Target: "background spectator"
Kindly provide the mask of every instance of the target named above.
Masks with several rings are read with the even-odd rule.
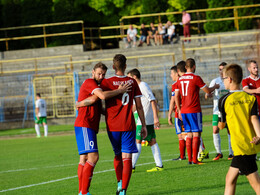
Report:
[[[163,45],[163,37],[164,37],[166,33],[165,26],[163,26],[161,22],[158,24],[158,40],[160,45]]]
[[[137,31],[134,27],[133,29],[133,25],[130,25],[128,30],[127,31],[127,36],[124,40],[126,43],[126,48],[127,48],[131,47],[131,43],[133,40],[133,47],[137,46],[136,45],[136,39]]]
[[[173,38],[176,38],[177,37],[175,33],[175,25],[172,24],[171,21],[168,21],[167,24],[167,34],[165,35],[165,39],[167,42],[168,43],[174,44],[173,43]],[[178,39],[176,39],[176,41],[174,43],[177,43],[178,41]]]
[[[140,42],[138,46],[138,47],[142,46],[143,43],[146,42],[148,34],[148,30],[145,26],[143,22],[141,25],[140,34]]]
[[[150,23],[149,33],[148,31],[149,35],[147,37],[147,43],[148,47],[150,44],[151,46],[150,39],[154,39],[155,45],[157,44],[157,36],[158,32],[156,27],[155,27],[153,23]]]
[[[182,17],[183,31],[184,37],[190,37],[190,23],[191,19],[190,14],[185,11],[187,10],[183,10],[182,13]],[[192,41],[190,39],[189,38],[188,42]],[[186,39],[185,42],[187,41]]]

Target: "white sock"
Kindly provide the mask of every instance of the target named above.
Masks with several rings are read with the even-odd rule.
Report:
[[[217,153],[221,153],[221,141],[219,133],[215,134],[213,134],[213,140],[215,148],[217,152]]]
[[[154,158],[155,162],[157,167],[162,167],[163,166],[161,158],[160,150],[158,144],[157,143],[153,145],[152,144],[151,148]]]
[[[229,150],[229,154],[232,154],[233,156],[233,152],[231,144],[230,135],[231,134],[228,134],[228,138]]]
[[[42,136],[40,134],[40,129],[39,124],[35,124],[35,130],[38,137]]]
[[[135,166],[140,155],[142,146],[140,146],[142,145],[138,143],[136,144],[138,151],[138,153],[133,153],[132,156],[132,167],[135,168]]]
[[[47,137],[48,135],[48,125],[46,125],[48,124],[44,125],[44,136]]]
[[[203,140],[201,136],[200,139],[200,146],[199,150],[200,152],[205,150],[205,148],[203,146]]]

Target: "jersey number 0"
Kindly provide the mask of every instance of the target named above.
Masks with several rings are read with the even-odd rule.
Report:
[[[122,105],[124,106],[128,104],[129,102],[129,94],[128,93],[124,93],[122,97]]]

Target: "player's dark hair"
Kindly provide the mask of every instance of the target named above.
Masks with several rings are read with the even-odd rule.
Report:
[[[175,65],[176,66],[172,66],[170,70],[172,70],[176,72],[177,72],[177,66]]]
[[[130,74],[131,76],[135,76],[139,79],[141,79],[141,75],[139,70],[135,68],[136,69],[133,69],[127,72],[127,74]]]
[[[94,67],[93,70],[96,70],[97,68],[101,68],[101,69],[106,71],[108,69],[106,65],[101,62],[97,63]]]
[[[193,68],[196,64],[194,59],[192,58],[188,58],[186,61],[186,66],[189,68]]]
[[[125,69],[126,65],[126,60],[127,60],[125,56],[122,54],[116,54],[113,59],[113,64],[116,71],[120,71],[119,70],[123,71]]]
[[[176,66],[179,71],[183,73],[185,73],[187,71],[185,67],[186,66],[186,62],[182,60],[183,61],[179,61]]]
[[[36,96],[41,97],[41,94],[39,93],[37,93]]]
[[[218,65],[220,66],[226,66],[228,64],[225,62],[223,62]]]
[[[228,65],[224,68],[225,76],[230,77],[234,83],[239,84],[241,83],[243,76],[243,72],[241,66],[240,66],[237,64],[231,64],[229,65]]]
[[[247,62],[247,66],[248,68],[251,64],[252,63],[256,64],[257,66],[257,62],[254,60],[249,60],[248,64]]]

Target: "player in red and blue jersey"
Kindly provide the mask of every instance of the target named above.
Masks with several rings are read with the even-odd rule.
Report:
[[[102,81],[101,86],[103,90],[112,90],[118,88],[119,85],[123,83],[127,83],[131,84],[131,91],[114,97],[106,100],[106,121],[108,133],[115,155],[114,161],[114,165],[118,184],[117,194],[125,195],[131,177],[132,171],[132,153],[138,152],[136,146],[136,139],[135,141],[136,133],[136,127],[134,117],[132,112],[133,100],[135,100],[136,108],[140,119],[142,124],[142,128],[141,132],[144,139],[147,135],[147,132],[144,115],[143,108],[141,102],[141,98],[142,94],[138,86],[137,82],[133,79],[124,75],[126,67],[126,57],[121,54],[116,54],[113,60],[113,68],[115,71],[115,76],[109,78]]]
[[[250,60],[248,64],[248,70],[250,73],[250,75],[242,80],[242,82],[243,90],[248,93],[252,94],[257,98],[258,110],[258,114],[259,116],[260,104],[260,78],[258,72],[258,65],[256,61],[254,60]]]
[[[78,116],[75,122],[75,132],[79,155],[80,155],[80,161],[78,167],[79,190],[79,194],[85,195],[86,194],[90,195],[89,190],[91,180],[93,175],[93,171],[99,157],[98,152],[97,142],[96,135],[99,129],[99,124],[102,108],[100,99],[106,99],[125,92],[129,89],[128,85],[121,86],[112,91],[103,92],[99,85],[100,82],[104,79],[107,69],[106,65],[99,63],[94,66],[92,73],[92,78],[86,79],[82,85],[79,94],[78,101],[83,101],[79,105],[83,104],[84,107],[79,107],[78,109]]]
[[[210,93],[219,87],[216,83],[213,87],[209,88],[207,86],[203,81],[200,76],[194,74],[196,69],[195,59],[190,58],[186,60],[186,66],[187,72],[178,79],[177,83],[177,87],[175,90],[175,99],[178,111],[183,121],[185,132],[187,133],[186,144],[187,151],[188,155],[189,164],[200,164],[197,159],[200,143],[200,138],[202,130],[202,115],[200,103],[199,94],[200,88],[206,93]],[[181,96],[181,104],[180,101],[179,96]]]

